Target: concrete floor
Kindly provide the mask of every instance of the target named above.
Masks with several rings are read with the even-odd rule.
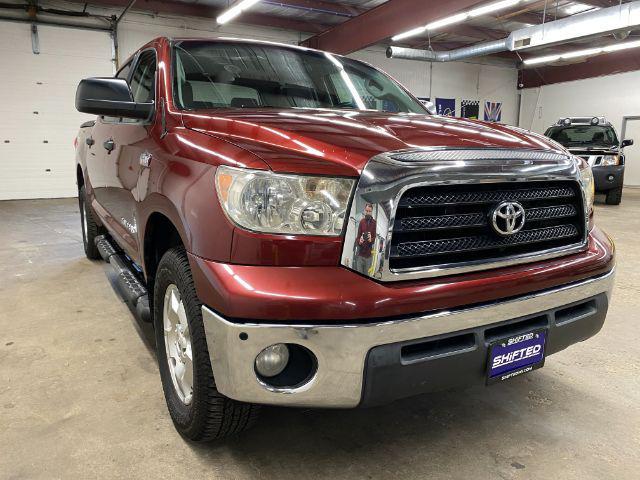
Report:
[[[621,207],[597,205],[597,221],[616,239],[618,251],[618,278],[613,304],[603,331],[594,338],[551,357],[543,369],[496,386],[434,394],[375,409],[343,411],[265,409],[257,428],[222,444],[195,445],[185,442],[175,431],[166,410],[147,325],[140,327],[109,284],[107,264],[86,260],[82,250],[78,209],[75,199],[0,202],[0,306],[0,389],[0,479],[106,478],[218,478],[337,479],[341,478],[462,479],[639,479],[640,464],[640,354],[638,334],[640,300],[640,191],[627,189]]]

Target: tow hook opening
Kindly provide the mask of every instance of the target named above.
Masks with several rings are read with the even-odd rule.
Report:
[[[297,389],[308,383],[316,374],[318,366],[317,357],[307,348],[297,344],[285,343],[270,345],[258,354],[254,362],[254,369],[259,382],[267,389],[276,391]]]

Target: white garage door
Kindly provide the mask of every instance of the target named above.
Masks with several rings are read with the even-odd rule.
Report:
[[[80,79],[90,76],[108,76],[113,74],[110,37],[106,32],[39,26],[40,55],[32,53],[30,25],[0,21],[0,63],[3,67],[0,85],[0,200],[11,199],[68,197],[76,195],[73,140],[81,123],[93,117],[78,113],[74,108],[75,90]]]
[[[630,147],[625,148],[626,165],[625,170],[625,177],[624,181],[625,185],[634,186],[640,186],[640,120],[628,120],[625,138],[632,139],[634,140],[634,145]]]

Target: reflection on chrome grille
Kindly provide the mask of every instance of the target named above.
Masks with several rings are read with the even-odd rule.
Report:
[[[396,256],[402,257],[431,255],[463,251],[480,250],[504,246],[526,244],[550,240],[556,240],[571,237],[575,237],[579,234],[577,228],[573,225],[563,225],[533,230],[522,231],[511,236],[495,238],[486,235],[449,239],[402,243],[397,246]]]
[[[515,255],[532,254],[550,249],[573,246],[582,242],[585,227],[584,208],[579,184],[573,180],[550,182],[502,183],[484,184],[462,184],[414,187],[406,191],[398,203],[390,246],[389,267],[396,271],[408,268],[424,268],[446,265],[464,264],[469,262],[497,260]],[[501,236],[490,226],[493,210],[504,201],[519,202],[525,209],[525,225],[521,231],[509,236]]]

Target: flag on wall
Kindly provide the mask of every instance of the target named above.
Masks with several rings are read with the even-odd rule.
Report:
[[[439,115],[451,116],[455,116],[455,98],[436,98],[436,108]]]
[[[486,103],[485,101],[484,118],[485,121],[494,122],[501,122],[501,110],[502,102],[491,102],[487,101]]]
[[[479,100],[461,100],[461,117],[471,119],[479,119]]]

